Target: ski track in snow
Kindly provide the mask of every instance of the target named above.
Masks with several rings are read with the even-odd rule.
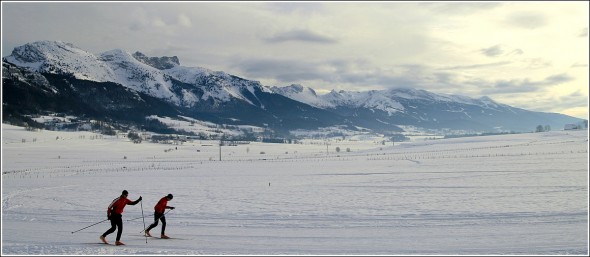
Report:
[[[78,136],[83,132],[33,132],[3,124],[2,195],[2,255],[268,255],[289,254],[322,255],[401,255],[424,254],[447,255],[530,254],[537,255],[588,254],[588,131],[565,131],[400,143],[393,146],[348,142],[353,151],[345,153],[327,152],[324,144],[285,145],[256,143],[222,148],[223,161],[219,162],[219,149],[214,142],[188,142],[182,145],[136,144],[120,139],[107,137],[93,140]],[[153,222],[153,205],[166,193],[174,193],[174,199],[168,205],[178,207],[167,214],[167,234],[178,239],[143,238],[141,232],[144,226],[140,205],[126,206],[124,214],[123,247],[99,244],[98,236],[110,227],[108,222],[91,225],[106,219],[106,207],[124,188],[130,192],[129,199],[134,200],[141,196],[146,227]],[[152,236],[159,234],[161,224],[153,230]],[[346,144],[335,140],[330,147]],[[106,238],[113,243],[116,232]]]

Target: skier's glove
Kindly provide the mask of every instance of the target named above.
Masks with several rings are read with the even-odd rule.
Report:
[[[107,215],[107,219],[110,220],[111,218],[111,216],[109,215]]]
[[[176,208],[174,207],[170,207],[171,210],[174,210]]]
[[[143,200],[142,199],[142,196],[140,196],[138,200],[139,201]]]

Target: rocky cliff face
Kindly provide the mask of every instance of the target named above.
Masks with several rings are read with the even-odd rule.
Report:
[[[163,56],[165,57],[147,57],[147,56],[140,52],[135,52],[132,56],[138,60],[143,63],[151,66],[160,70],[164,70],[172,68],[176,66],[179,66],[180,64],[179,60],[177,56],[169,57]]]

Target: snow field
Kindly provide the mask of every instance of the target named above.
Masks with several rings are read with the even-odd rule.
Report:
[[[68,255],[125,254],[186,254],[191,255],[258,254],[364,254],[406,255],[411,254],[588,254],[588,131],[557,131],[545,133],[493,136],[413,142],[386,146],[370,141],[341,142],[340,149],[350,147],[353,151],[336,153],[333,149],[339,145],[333,140],[327,148],[319,142],[296,145],[254,143],[243,145],[221,147],[223,161],[219,162],[219,147],[212,141],[193,141],[181,145],[137,144],[115,137],[89,138],[97,134],[85,132],[33,132],[3,124],[2,166],[2,254],[64,254]],[[106,206],[124,189],[129,191],[131,201],[142,195],[146,227],[153,221],[153,206],[164,194],[173,193],[175,198],[168,205],[178,207],[167,214],[167,234],[178,239],[168,240],[142,237],[143,224],[141,204],[126,207],[123,214],[125,247],[98,245],[98,236],[109,228],[108,220],[78,232],[72,232],[106,219]],[[161,224],[152,231],[152,235],[158,235]],[[106,238],[114,243],[115,232]]]

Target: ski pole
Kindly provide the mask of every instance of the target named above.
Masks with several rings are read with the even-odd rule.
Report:
[[[142,202],[140,202],[141,204],[142,216],[143,222],[144,230],[145,232],[145,222],[143,210]],[[145,238],[146,240],[146,245],[147,243],[147,237]]]
[[[167,212],[163,214],[163,216],[172,210],[171,208],[170,210],[166,211]],[[145,231],[145,227],[144,226],[144,230],[143,230],[138,233],[143,233]],[[153,216],[155,215],[151,215],[149,216]],[[136,219],[138,219],[137,217]]]
[[[91,225],[75,231],[71,232],[72,234],[74,233],[85,229],[98,224],[108,220],[109,219],[106,219],[104,220]]]
[[[141,218],[143,217],[138,217],[136,218],[135,218],[127,220],[125,221],[131,221],[136,220],[140,218]],[[148,215],[147,217],[154,216],[154,214],[150,214],[152,215]],[[170,211],[172,210],[168,210],[164,215]]]
[[[135,218],[127,220],[125,221],[131,221],[136,220],[141,218],[143,217],[139,217]],[[153,213],[152,215],[148,215],[148,217],[151,216],[153,216]]]

